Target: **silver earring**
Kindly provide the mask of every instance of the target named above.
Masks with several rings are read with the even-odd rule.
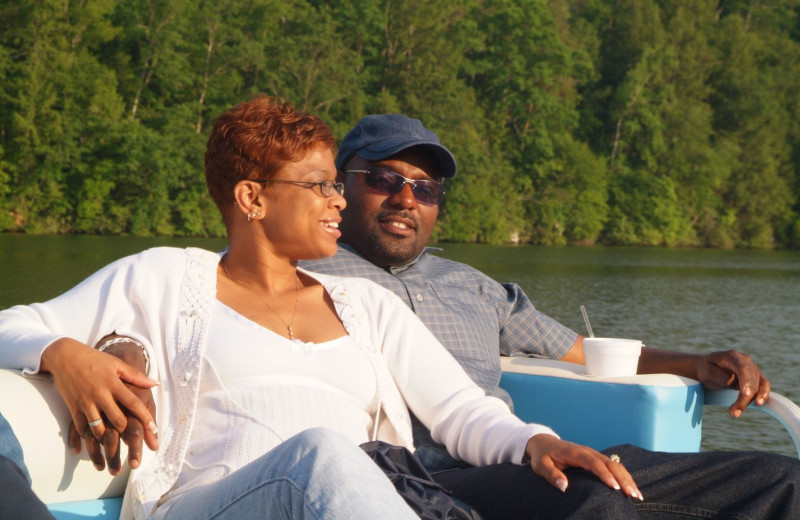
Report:
[[[248,222],[251,222],[262,215],[262,212],[259,210],[254,213],[250,212],[247,215]]]

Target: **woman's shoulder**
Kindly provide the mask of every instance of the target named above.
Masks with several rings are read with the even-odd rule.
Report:
[[[183,248],[167,246],[161,246],[146,249],[125,258],[129,261],[138,261],[159,262],[180,261],[192,258],[203,260],[213,260],[218,261],[220,256],[219,253],[200,248],[192,247]]]
[[[204,270],[215,267],[219,260],[219,254],[211,251],[198,248],[182,248],[161,246],[147,249],[121,258],[107,265],[96,273],[121,273],[125,272],[134,273],[147,273],[148,277],[160,274],[167,276],[174,276],[180,271],[187,271],[193,264]]]
[[[311,271],[302,268],[298,268],[299,271],[314,279],[327,288],[340,286],[354,288],[370,288],[373,286],[380,287],[379,285],[366,278],[355,276],[328,274],[320,273],[315,271]]]
[[[356,276],[345,276],[319,273],[300,269],[300,271],[321,283],[332,296],[343,293],[357,295],[367,299],[381,299],[386,298],[393,301],[396,300],[403,303],[393,292],[379,284],[369,279]]]

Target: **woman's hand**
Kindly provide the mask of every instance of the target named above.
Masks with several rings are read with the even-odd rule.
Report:
[[[147,406],[130,388],[137,387],[150,393],[149,389],[157,384],[132,366],[109,354],[98,351],[78,341],[68,338],[61,338],[46,348],[41,358],[40,371],[52,373],[58,389],[71,414],[78,437],[90,433],[95,440],[110,448],[114,443],[114,433],[106,434],[110,428],[123,433],[135,431],[136,425],[132,423],[129,431],[128,415],[144,424],[144,442],[153,450],[158,449],[157,429],[152,415]],[[97,446],[87,447],[93,461],[97,467]],[[112,449],[110,461],[118,454],[118,436],[115,456]],[[72,435],[70,435],[70,445],[74,448]],[[95,425],[89,429],[90,421]]]
[[[620,490],[632,498],[643,500],[642,495],[631,476],[622,464],[588,447],[565,441],[548,434],[537,434],[530,438],[526,446],[526,453],[529,458],[533,471],[544,478],[554,486],[562,491],[566,491],[568,484],[568,480],[563,470],[572,467],[582,468],[595,474],[600,480],[613,489]]]

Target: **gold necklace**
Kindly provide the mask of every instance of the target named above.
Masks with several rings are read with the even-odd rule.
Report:
[[[233,277],[228,270],[227,265],[227,255],[225,255],[221,262],[224,271],[228,277],[228,278],[252,292],[264,303],[266,307],[274,313],[284,325],[287,329],[288,338],[291,340],[295,339],[292,327],[297,308],[299,293],[299,277],[295,275],[296,287],[295,303],[291,319],[288,324],[273,307],[262,297],[260,293],[255,290],[245,283]]]

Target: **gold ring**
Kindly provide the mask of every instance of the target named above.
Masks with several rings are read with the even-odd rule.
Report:
[[[100,425],[103,422],[102,419],[98,419],[93,421],[88,422],[88,426],[91,428],[93,428]]]
[[[616,454],[611,454],[610,457],[611,461],[619,463],[621,463],[621,458]]]

